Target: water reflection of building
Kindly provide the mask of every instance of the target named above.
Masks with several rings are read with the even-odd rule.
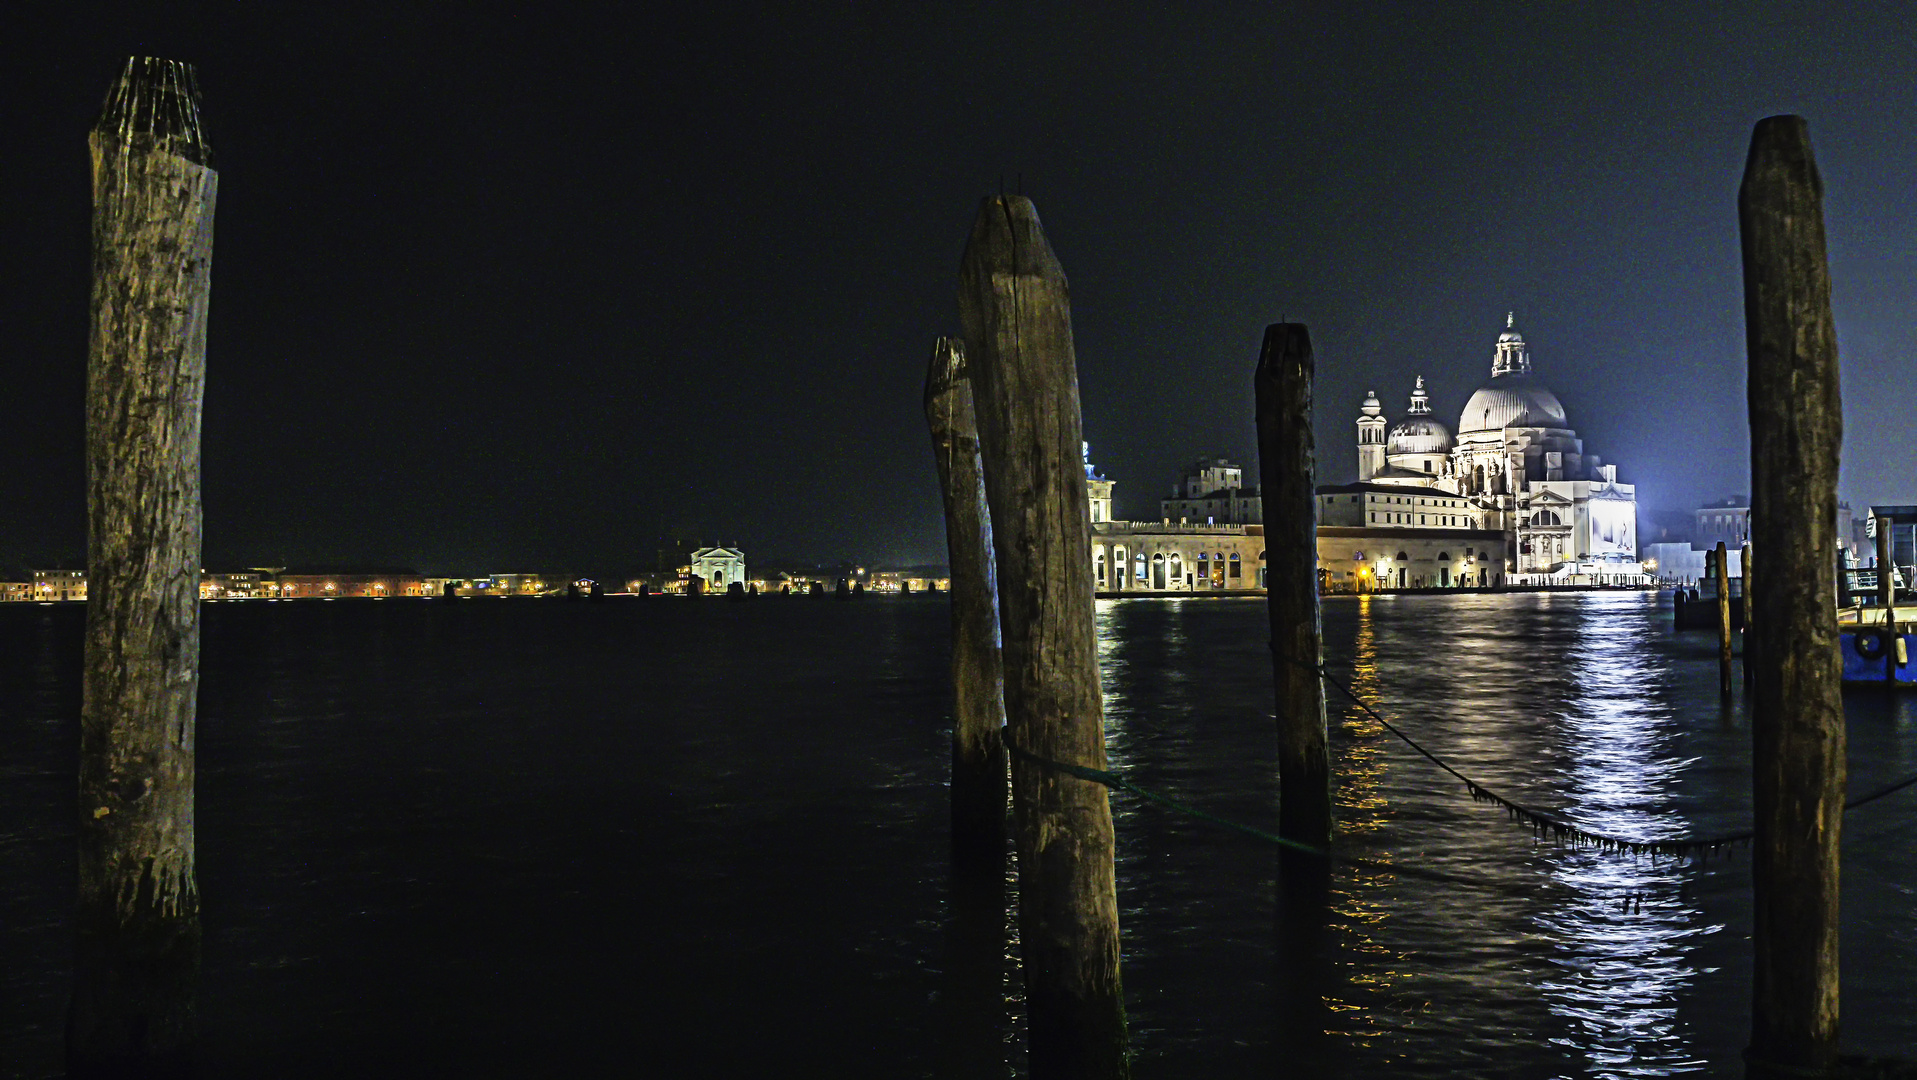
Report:
[[[1692,1034],[1678,1019],[1678,1004],[1702,972],[1695,956],[1700,938],[1719,931],[1684,894],[1691,871],[1676,860],[1626,858],[1588,847],[1563,849],[1543,864],[1561,888],[1561,897],[1538,907],[1532,918],[1546,939],[1556,943],[1559,962],[1538,987],[1552,1012],[1572,1027],[1567,1044],[1582,1048],[1594,1073],[1610,1075],[1670,1075],[1698,1062]],[[1682,727],[1669,703],[1671,673],[1642,645],[1658,613],[1633,597],[1586,599],[1563,659],[1580,676],[1563,684],[1568,693],[1552,731],[1562,773],[1558,784],[1564,816],[1597,833],[1665,841],[1691,833],[1694,825],[1679,811],[1676,795],[1682,777],[1698,760],[1671,753],[1668,740]]]

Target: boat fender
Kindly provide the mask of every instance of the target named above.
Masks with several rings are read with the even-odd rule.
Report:
[[[1894,637],[1896,665],[1900,667],[1908,665],[1909,661],[1906,639],[1900,634]]]
[[[1872,660],[1880,658],[1885,654],[1887,633],[1881,631],[1871,630],[1861,630],[1853,636],[1856,653],[1865,660]]]

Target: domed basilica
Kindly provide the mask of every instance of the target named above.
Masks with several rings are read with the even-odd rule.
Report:
[[[1370,490],[1421,489],[1463,497],[1471,529],[1504,533],[1506,574],[1560,577],[1638,575],[1634,486],[1617,481],[1617,468],[1586,452],[1558,398],[1536,378],[1524,339],[1510,316],[1496,342],[1490,379],[1475,390],[1460,413],[1455,433],[1433,414],[1422,375],[1416,381],[1404,420],[1389,426],[1376,392],[1368,393],[1357,421],[1359,486]],[[1394,515],[1388,510],[1356,525],[1387,526]]]

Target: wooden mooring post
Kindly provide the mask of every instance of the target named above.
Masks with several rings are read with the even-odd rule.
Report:
[[[1733,694],[1733,633],[1729,575],[1726,543],[1719,540],[1713,553],[1713,574],[1717,594],[1716,601],[1719,636],[1719,677],[1721,698],[1729,701]],[[1748,597],[1744,602],[1748,607]]]
[[[1884,630],[1887,637],[1885,641],[1886,689],[1896,689],[1894,674],[1897,663],[1895,602],[1894,549],[1891,517],[1877,516],[1874,522],[1875,530],[1878,602],[1883,614]]]
[[[1747,543],[1742,546],[1740,556],[1740,569],[1742,582],[1743,646],[1743,680],[1747,685],[1752,682],[1757,658],[1754,625],[1755,612],[1752,597],[1753,578],[1752,547]]]
[[[1329,848],[1333,827],[1329,782],[1326,704],[1319,672],[1322,630],[1316,552],[1315,445],[1311,426],[1315,362],[1306,326],[1296,323],[1277,323],[1267,328],[1254,380],[1267,557],[1267,586],[1279,751],[1281,835],[1321,848]]]
[[[80,749],[76,976],[66,1031],[69,1077],[186,1076],[192,1069],[201,932],[195,871],[194,798],[201,536],[200,442],[206,329],[217,178],[199,123],[199,97],[192,67],[171,61],[135,57],[110,92],[90,138],[93,196],[91,326],[86,399],[88,586]]]
[[[1090,533],[1068,285],[1031,202],[1022,196],[984,198],[962,257],[959,299],[997,561],[1005,703],[1009,734],[1024,751],[1067,764],[1106,768],[1090,554]],[[1029,1018],[1030,1072],[1034,1078],[1127,1076],[1129,1070],[1120,970],[1112,820],[1106,789],[1014,755],[1011,767],[1019,876],[1019,926]]]
[[[1842,429],[1837,342],[1830,302],[1821,184],[1803,118],[1777,115],[1755,125],[1739,197],[1749,372],[1747,386],[1753,475],[1752,546],[1766,551],[1766,572],[1757,583],[1755,623],[1762,657],[1750,696],[1754,750],[1754,972],[1752,1040],[1746,1056],[1751,1077],[1800,1076],[1832,1066],[1839,1036],[1839,852],[1846,779],[1846,746],[1837,624],[1831,572],[1837,558],[1837,485]]]
[[[935,342],[926,373],[924,404],[943,497],[949,558],[952,641],[951,674],[954,696],[951,796],[953,844],[959,851],[1003,858],[1007,796],[1007,767],[1000,732],[1004,719],[996,582],[992,538],[970,376],[961,339],[945,337]]]

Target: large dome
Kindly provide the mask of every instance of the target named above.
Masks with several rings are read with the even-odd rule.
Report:
[[[1453,447],[1453,439],[1445,424],[1428,415],[1420,415],[1407,418],[1390,429],[1386,451],[1388,455],[1438,453],[1448,453]]]
[[[1512,427],[1567,428],[1568,423],[1563,406],[1552,392],[1527,374],[1512,373],[1499,376],[1479,388],[1468,401],[1461,414],[1458,428],[1461,433],[1497,430]]]

